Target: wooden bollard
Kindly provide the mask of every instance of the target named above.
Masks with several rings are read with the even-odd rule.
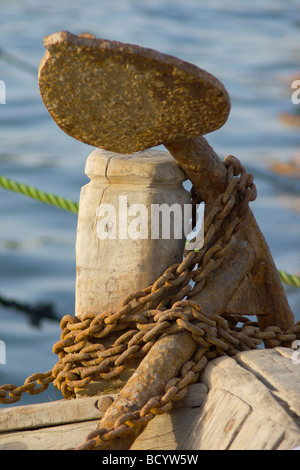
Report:
[[[184,205],[190,204],[190,194],[183,188],[182,183],[186,178],[184,173],[170,155],[166,152],[151,150],[134,154],[119,154],[97,149],[89,155],[86,166],[86,173],[91,180],[81,191],[79,209],[76,249],[76,304],[75,313],[79,316],[85,313],[99,313],[104,310],[116,308],[123,297],[131,292],[145,288],[156,280],[168,266],[182,261],[185,240],[183,230]],[[170,215],[169,220],[162,220],[160,209],[164,208],[166,216]],[[172,216],[176,213],[183,216],[181,221]]]

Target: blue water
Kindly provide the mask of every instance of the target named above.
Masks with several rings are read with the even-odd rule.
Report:
[[[300,9],[298,0],[140,0],[91,0],[87,2],[76,0],[0,0],[0,47],[5,51],[27,62],[37,69],[44,53],[43,37],[56,31],[67,30],[75,34],[90,32],[99,37],[133,43],[159,50],[195,64],[217,76],[226,87],[232,99],[232,110],[226,126],[206,138],[222,158],[229,153],[234,154],[255,174],[259,197],[252,205],[253,211],[270,246],[277,268],[294,273],[300,273],[300,212],[293,209],[293,202],[300,197],[300,184],[285,178],[267,178],[268,166],[273,160],[286,161],[300,152],[300,130],[288,127],[280,121],[279,114],[284,111],[293,113],[298,111],[291,101],[290,79],[294,77],[300,78],[300,51],[299,47]],[[0,189],[0,295],[32,304],[38,302],[53,302],[60,317],[74,312],[76,216]],[[87,182],[84,170],[86,159],[93,148],[74,140],[59,129],[44,107],[38,89],[37,76],[0,58],[0,79],[6,82],[6,105],[0,105],[0,174],[78,201],[81,186]],[[40,329],[31,326],[26,317],[12,310],[0,308],[0,339],[6,342],[6,365],[0,365],[0,383],[23,383],[24,379],[33,372],[50,370],[57,358],[51,351],[60,334],[59,324],[44,320]],[[300,290],[288,287],[286,291],[296,318],[300,320]],[[57,392],[51,388],[40,396],[33,397],[25,396],[21,404],[62,398]]]

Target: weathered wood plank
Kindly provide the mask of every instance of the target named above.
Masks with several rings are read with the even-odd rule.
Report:
[[[100,419],[104,413],[99,411],[95,405],[99,397],[91,397],[72,400],[63,400],[32,405],[18,406],[6,409],[0,409],[0,441],[2,438],[1,433],[9,431],[21,430],[44,427],[68,423]]]
[[[227,392],[250,408],[251,413],[246,413],[239,429],[229,446],[220,448],[261,450],[266,448],[275,449],[281,445],[290,448],[300,444],[300,434],[298,425],[277,400],[270,390],[255,375],[238,364],[234,358],[222,357],[210,362],[203,373],[203,380],[210,389],[207,402],[199,414],[197,426],[205,432],[218,420],[228,421],[233,407],[226,408],[224,403],[222,416],[215,397],[211,398],[212,390],[218,390],[224,394]],[[202,449],[201,439],[197,438],[198,442],[194,442],[197,437],[191,432],[184,444],[185,449]],[[214,442],[205,442],[205,448],[216,448]],[[277,374],[277,365],[274,365],[274,374]],[[260,359],[264,361],[264,355]],[[220,443],[223,447],[225,444]]]
[[[0,450],[66,450],[83,444],[87,435],[97,427],[97,422],[95,420],[87,422],[76,423],[59,426],[54,426],[31,431],[11,433],[5,433],[0,435]]]
[[[274,348],[276,349],[256,350],[238,353],[235,358],[238,363],[258,377],[270,389],[274,395],[282,400],[290,410],[300,416],[300,368],[299,364],[293,364],[292,357],[294,350],[287,348]]]
[[[146,428],[135,441],[129,450],[175,450],[179,448],[185,438],[191,427],[195,417],[195,409],[189,408],[180,408],[165,414],[156,416],[152,421],[150,421]]]
[[[213,389],[209,393],[206,401],[198,415],[190,427],[189,432],[181,444],[180,449],[197,450],[214,450],[227,449],[230,444],[238,432],[243,423],[251,412],[251,407],[245,403],[238,397],[226,391]]]
[[[296,444],[300,442],[299,435],[297,436],[293,433],[286,432],[285,425],[285,421],[281,424],[275,421],[268,419],[257,411],[254,411],[245,422],[240,431],[227,450],[277,450],[279,445],[283,444],[284,441],[286,450],[293,448]]]
[[[131,447],[131,450],[174,450],[179,448],[185,439],[187,434],[193,426],[194,419],[207,396],[207,387],[203,384],[200,383],[190,386],[187,396],[178,402],[174,402],[173,408],[169,414],[158,415],[152,420],[148,424],[144,431],[138,437]]]
[[[282,384],[281,390],[289,391],[294,400],[299,399],[289,389],[293,380],[295,386],[299,386],[296,371],[283,361],[279,351],[258,350],[243,352],[234,358],[220,358],[213,361],[208,365],[203,375],[203,379],[210,389],[207,399],[201,409],[195,410],[194,418],[188,426],[189,417],[185,420],[184,415],[178,415],[184,430],[177,440],[169,432],[170,426],[168,422],[171,418],[175,431],[178,425],[175,416],[175,410],[167,416],[156,417],[148,426],[132,447],[134,449],[167,449],[204,450],[243,449],[260,450],[267,449],[290,449],[300,444],[300,434],[297,423],[277,399],[274,386],[276,381]],[[286,360],[290,362],[292,351],[285,348]],[[248,370],[250,361],[254,366]],[[263,376],[268,376],[268,380]]]
[[[176,402],[170,413],[156,416],[148,425],[132,446],[131,450],[172,450],[176,449],[193,450],[274,450],[286,450],[300,446],[299,419],[296,415],[299,403],[299,376],[298,365],[292,364],[291,357],[293,351],[285,348],[276,348],[276,350],[258,350],[239,353],[235,358],[221,357],[209,363],[203,373],[202,382],[191,386],[187,395],[182,401]],[[0,410],[0,449],[63,450],[81,445],[90,431],[96,429],[98,420],[104,414],[106,395],[27,406]],[[102,401],[101,411],[95,407]]]
[[[65,400],[42,404],[9,408],[0,411],[1,420],[0,445],[0,450],[55,450],[63,450],[83,444],[89,432],[97,428],[98,421],[103,415],[105,410],[104,401],[107,396],[114,399],[115,395],[103,395],[103,396]],[[191,385],[186,396],[181,400],[174,403],[174,408],[170,414],[156,416],[149,424],[156,423],[144,431],[144,436],[140,441],[140,448],[137,444],[136,449],[159,448],[175,449],[182,438],[184,427],[183,422],[189,427],[195,415],[195,409],[201,406],[207,395],[207,387],[202,383]],[[102,404],[101,411],[96,408],[100,400]],[[151,448],[151,443],[153,432],[157,437],[153,442]],[[18,432],[6,432],[16,430]]]

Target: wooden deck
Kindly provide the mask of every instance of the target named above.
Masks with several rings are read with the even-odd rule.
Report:
[[[221,357],[209,363],[204,372],[200,383],[191,386],[188,395],[174,406],[173,410],[169,413],[155,417],[133,444],[131,450],[287,450],[300,446],[300,364],[292,362],[294,350],[285,348],[277,348],[270,350],[256,350],[239,353],[235,358]],[[78,446],[83,443],[88,433],[95,429],[107,406],[105,396],[58,401],[49,403],[14,407],[0,410],[0,450],[62,450]]]

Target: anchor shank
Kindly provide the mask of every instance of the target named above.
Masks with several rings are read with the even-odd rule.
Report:
[[[260,327],[263,331],[266,327],[276,325],[285,331],[294,325],[294,317],[287,300],[283,286],[268,246],[262,234],[252,213],[248,223],[240,228],[236,235],[237,240],[234,248],[224,258],[220,266],[207,278],[205,288],[200,293],[195,295],[192,300],[199,302],[206,312],[221,314],[229,310],[233,313],[248,314],[257,314]],[[166,143],[165,146],[192,182],[197,193],[206,203],[206,213],[209,211],[218,195],[224,191],[227,185],[227,169],[214,151],[203,137],[196,138],[178,139],[172,142]],[[247,290],[256,294],[255,300],[250,301],[245,294]],[[239,290],[239,286],[244,287]]]
[[[225,167],[216,153],[204,137],[200,136],[195,138],[178,138],[170,142],[164,144],[164,145],[186,174],[194,185],[197,193],[206,204],[206,206],[212,206],[217,196],[225,190],[227,185],[227,173]]]

